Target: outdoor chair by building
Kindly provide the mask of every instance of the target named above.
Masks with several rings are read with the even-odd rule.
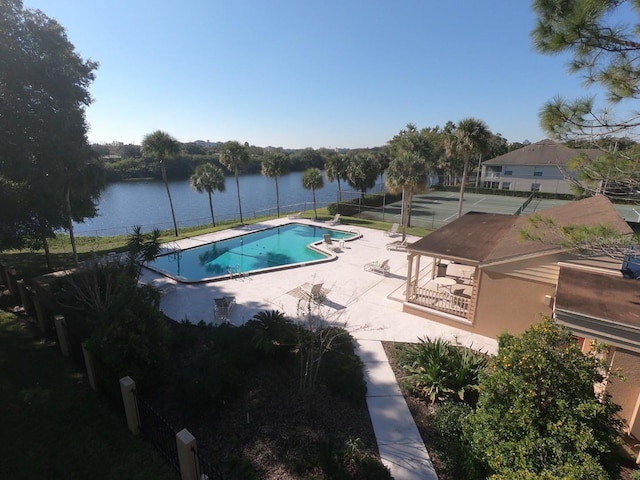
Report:
[[[323,243],[326,247],[335,252],[336,251],[340,249],[339,244],[333,242],[332,238],[331,238],[330,234],[324,234],[323,237]]]
[[[390,237],[394,237],[399,234],[398,233],[399,224],[398,223],[394,223],[389,230],[385,232],[385,235]]]
[[[390,270],[389,259],[386,259],[381,262],[375,261],[365,264],[364,270],[384,275],[385,277]]]
[[[230,315],[232,310],[236,303],[236,300],[234,296],[225,296],[223,297],[218,297],[214,299],[214,318],[217,320],[229,321]]]
[[[340,224],[340,214],[336,214],[333,219],[330,220],[326,222],[329,225],[336,225]]]
[[[312,300],[317,303],[321,303],[324,299],[324,294],[322,290],[323,282],[314,284],[306,283],[300,286],[300,291],[304,299]]]

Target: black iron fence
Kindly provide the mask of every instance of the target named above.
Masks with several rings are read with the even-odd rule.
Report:
[[[171,426],[169,422],[165,419],[140,395],[136,394],[140,424],[140,430],[143,437],[157,448],[159,452],[176,471],[180,471],[176,439],[177,430]]]

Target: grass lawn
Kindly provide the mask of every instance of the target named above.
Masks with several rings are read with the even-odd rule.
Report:
[[[0,461],[0,478],[67,479],[134,479],[175,480],[179,477],[150,446],[128,432],[124,417],[111,409],[99,393],[93,391],[74,365],[60,355],[57,345],[36,339],[15,314],[0,310],[0,404],[2,408],[2,436],[4,445]]]
[[[28,278],[49,273],[43,251],[20,250],[0,252],[0,262],[6,266],[15,268],[19,278]],[[105,237],[81,236],[76,238],[76,242],[80,261],[90,257],[95,254],[102,255],[112,251],[119,252],[126,252],[127,235]],[[49,244],[53,270],[60,270],[73,267],[72,249],[70,243],[68,234],[60,233],[56,238],[51,240]],[[240,226],[239,222],[224,222],[215,227],[207,226],[190,227],[181,229],[179,237],[175,237],[172,230],[162,231],[161,242],[170,242],[180,239]],[[391,227],[391,223],[355,217],[341,216],[342,225],[375,229],[387,231]],[[408,234],[421,237],[429,234],[431,230],[421,227],[411,227],[406,230]],[[318,209],[318,220],[322,222],[334,217],[328,213],[326,208]],[[244,224],[257,223],[277,217],[272,216],[253,219]],[[305,211],[302,217],[308,219],[313,217],[313,211]]]

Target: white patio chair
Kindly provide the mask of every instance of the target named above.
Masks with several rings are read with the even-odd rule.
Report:
[[[389,259],[386,259],[381,262],[376,261],[370,262],[364,265],[364,270],[384,275],[385,277],[390,270]]]

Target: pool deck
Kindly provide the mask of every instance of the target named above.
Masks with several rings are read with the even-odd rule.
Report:
[[[337,225],[330,228],[359,231],[362,236],[355,240],[346,242],[332,261],[206,283],[178,283],[145,268],[141,281],[158,285],[164,292],[161,301],[161,308],[167,316],[178,321],[215,323],[213,306],[215,297],[232,296],[236,297],[236,305],[231,312],[229,320],[233,325],[241,325],[262,310],[278,310],[293,318],[297,317],[299,299],[296,290],[301,284],[322,282],[327,295],[321,307],[325,320],[345,327],[356,340],[358,353],[365,364],[368,388],[367,401],[381,457],[396,479],[436,479],[436,475],[382,348],[381,341],[414,342],[421,338],[442,338],[491,353],[497,350],[497,340],[466,332],[402,312],[403,294],[408,265],[405,251],[387,251],[386,245],[401,236],[389,237],[382,231],[347,225]],[[254,230],[289,223],[289,219],[284,218],[173,242],[168,248],[185,248],[227,238]],[[380,261],[389,258],[390,271],[387,276],[364,270],[364,265],[372,261]],[[295,221],[301,223],[318,224],[310,220],[300,219]],[[416,241],[418,237],[407,237],[408,242]],[[430,267],[422,259],[423,268]]]

